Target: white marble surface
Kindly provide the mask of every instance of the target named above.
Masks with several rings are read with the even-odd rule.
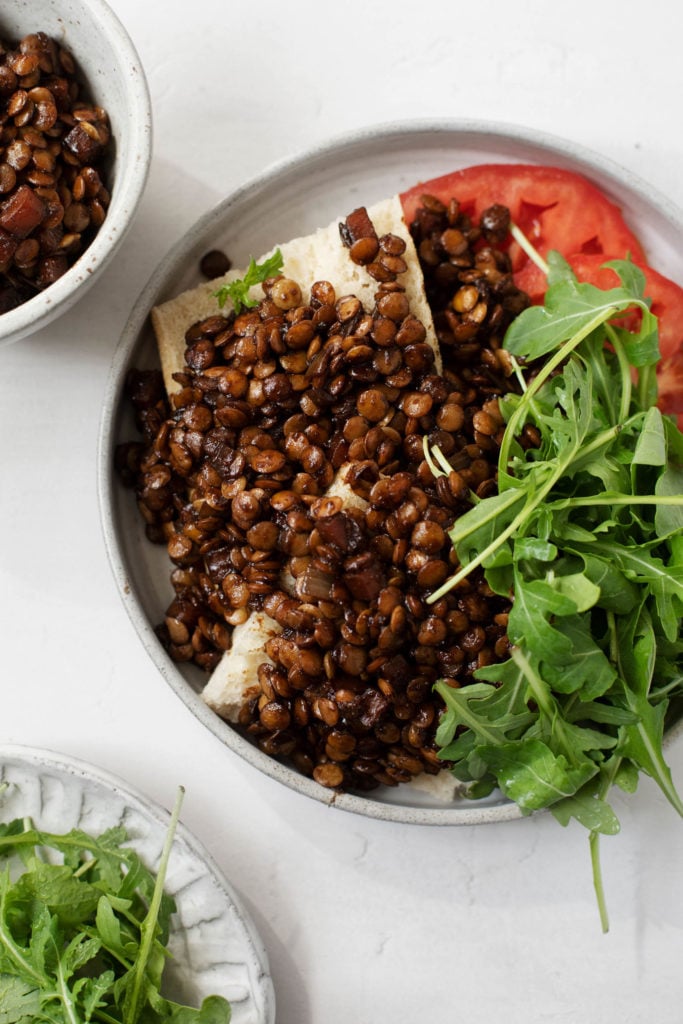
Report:
[[[586,838],[578,828],[561,829],[549,816],[485,827],[429,829],[366,820],[307,801],[243,765],[200,726],[166,685],[145,653],[121,606],[104,553],[96,500],[96,445],[100,406],[113,350],[137,292],[172,242],[224,194],[274,161],[356,127],[407,117],[465,116],[521,124],[552,132],[603,152],[683,205],[680,97],[683,91],[683,10],[661,0],[551,4],[538,1],[423,4],[351,1],[332,7],[308,0],[282,5],[269,0],[236,8],[221,0],[111,1],[136,44],[148,74],[155,114],[155,156],[138,219],[114,264],[66,318],[0,353],[0,634],[6,657],[0,714],[0,741],[51,747],[100,764],[168,807],[180,781],[187,787],[183,821],[204,842],[250,908],[269,952],[281,1024],[398,1024],[412,1020],[566,1024],[681,1024],[683,905],[683,824],[647,779],[632,798],[615,798],[623,833],[602,843],[611,932],[602,936],[593,899]],[[683,788],[683,740],[668,752],[676,780]]]

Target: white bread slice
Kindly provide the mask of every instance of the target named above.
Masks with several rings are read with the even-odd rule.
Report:
[[[202,699],[221,717],[235,724],[245,700],[258,689],[258,665],[272,662],[265,650],[266,642],[281,631],[280,625],[263,612],[252,612],[246,622],[233,628],[231,648],[225,652],[202,692]],[[366,309],[372,309],[378,285],[362,267],[354,264],[341,240],[338,219],[309,236],[281,244],[284,275],[293,279],[304,289],[319,280],[330,281],[338,296],[355,295]],[[221,285],[244,276],[244,271],[234,270],[213,281],[202,284],[153,309],[152,320],[157,340],[165,386],[169,396],[180,387],[172,375],[185,369],[185,332],[197,321],[220,313],[214,293]],[[427,342],[435,353],[435,372],[442,372],[442,361],[432,317],[425,293],[423,279],[416,250],[404,219],[399,197],[395,196],[367,209],[378,236],[388,233],[399,235],[407,243],[404,256],[408,269],[399,279],[405,289],[411,311],[425,326]],[[420,789],[445,802],[451,802],[455,795],[455,786],[449,773],[444,772],[437,776],[420,776],[407,785]],[[346,466],[339,470],[326,494],[342,497],[345,507],[364,508],[367,504],[345,481]],[[285,566],[281,575],[282,589],[294,593],[294,578]],[[260,286],[253,286],[250,296],[260,298]],[[257,259],[260,264],[273,250]],[[226,316],[230,309],[229,302],[222,311]]]
[[[251,613],[246,621],[233,629],[231,649],[226,651],[202,692],[202,698],[218,715],[231,722],[237,722],[240,710],[250,692],[258,689],[258,666],[264,663],[273,664],[265,650],[265,643],[282,630],[277,622],[260,610]]]
[[[308,236],[283,243],[279,246],[283,259],[283,274],[297,282],[304,291],[317,281],[326,280],[332,284],[338,297],[355,294],[367,309],[372,309],[378,284],[363,267],[352,262],[339,234],[339,223],[342,218],[338,218],[329,225]],[[151,315],[158,345],[165,386],[169,395],[180,388],[172,374],[184,370],[185,334],[189,327],[201,319],[221,314],[214,292],[223,284],[244,277],[244,271],[232,270],[222,277],[202,284],[154,308]],[[411,311],[423,324],[427,333],[426,341],[434,349],[436,373],[441,373],[442,363],[431,313],[426,298],[422,275],[416,250],[404,219],[399,198],[395,196],[367,209],[379,237],[389,232],[398,235],[407,243],[404,258],[408,269],[398,280],[405,288]],[[255,285],[249,294],[255,299],[262,297],[261,285]],[[229,301],[221,312],[227,314],[231,309]],[[261,263],[273,250],[256,260]]]
[[[421,792],[443,803],[452,803],[456,798],[464,796],[467,790],[467,784],[458,781],[450,771],[443,769],[436,775],[423,773],[414,777],[408,782],[403,784],[416,791]]]
[[[258,690],[257,669],[263,663],[274,664],[264,649],[267,641],[282,631],[280,625],[264,612],[252,612],[245,623],[234,628],[231,648],[225,652],[201,694],[203,700],[221,717],[234,724],[238,721],[240,710],[251,691]],[[442,771],[437,775],[421,774],[404,784],[445,804],[450,803],[467,788],[448,771]],[[343,477],[351,464],[341,467],[325,496],[340,496],[346,507],[366,508],[368,503],[353,491]],[[294,594],[294,579],[285,567],[281,577],[282,590]]]
[[[279,624],[263,612],[252,612],[244,624],[235,627],[232,636],[232,645],[223,655],[201,694],[204,701],[222,717],[236,723],[240,708],[250,688],[257,684],[257,667],[264,662],[272,663],[264,650],[267,640],[281,632]],[[344,476],[350,464],[341,467],[325,495],[341,497],[346,507],[367,508],[367,502],[355,493],[345,481]],[[292,594],[296,593],[296,581],[286,565],[280,575],[280,586],[285,593]]]

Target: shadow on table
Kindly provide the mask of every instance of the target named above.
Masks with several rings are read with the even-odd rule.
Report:
[[[267,951],[275,995],[276,1021],[295,1021],[299,1024],[313,1024],[306,985],[290,952],[272,928],[269,920],[256,905],[242,895],[244,901]]]

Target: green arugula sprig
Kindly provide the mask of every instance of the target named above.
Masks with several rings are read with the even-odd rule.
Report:
[[[60,836],[37,829],[21,818],[0,825],[0,856],[8,861],[0,875],[0,1021],[4,1024],[30,1024],[39,1020],[55,1024],[163,1024],[230,1024],[230,1006],[222,996],[207,997],[198,1011],[161,996],[162,973],[169,954],[166,948],[174,902],[164,891],[165,874],[182,801],[181,789],[171,819],[158,872],[152,874],[128,844],[124,828],[112,828],[96,838],[76,829]],[[57,854],[61,863],[50,863],[43,855],[47,849]],[[24,870],[17,877],[10,860],[22,861]]]
[[[573,817],[589,829],[594,878],[603,928],[608,929],[598,852],[598,835],[616,833],[620,826],[606,798],[613,784],[631,792],[642,770],[653,778],[680,815],[683,808],[662,753],[662,737],[670,704],[683,697],[681,618],[683,614],[683,434],[656,407],[657,323],[644,296],[644,275],[629,261],[611,261],[621,286],[605,291],[577,281],[568,264],[555,252],[548,259],[549,285],[544,306],[526,309],[508,329],[504,345],[516,361],[523,392],[500,400],[506,426],[498,467],[498,494],[479,501],[455,523],[450,535],[462,568],[428,600],[436,601],[481,565],[494,592],[513,597],[507,630],[513,648],[509,661],[478,670],[476,683],[455,690],[441,681],[435,686],[446,704],[436,736],[441,755],[474,798],[498,788],[526,813],[547,807],[564,826]],[[525,423],[533,423],[540,434],[540,446],[525,451],[518,440]],[[641,311],[640,327],[633,333],[615,325],[614,319],[635,308]],[[432,470],[447,473],[440,453],[432,452]],[[531,363],[539,367],[526,382],[523,368]]]
[[[229,298],[232,302],[234,311],[237,316],[245,308],[255,308],[259,303],[249,295],[249,291],[255,285],[261,283],[281,273],[283,266],[283,258],[279,247],[262,263],[258,265],[252,257],[244,277],[228,282],[212,293],[217,298],[219,307],[223,308]]]

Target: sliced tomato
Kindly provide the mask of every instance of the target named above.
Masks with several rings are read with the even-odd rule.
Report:
[[[424,194],[432,194],[446,203],[452,198],[458,199],[462,211],[477,219],[486,208],[496,203],[508,206],[513,221],[542,255],[555,248],[564,255],[573,253],[630,255],[642,260],[644,256],[640,243],[624,222],[619,207],[608,199],[600,190],[583,176],[561,168],[519,164],[484,164],[463,169],[417,185],[400,196],[406,220],[409,225]],[[515,272],[521,269],[528,263],[528,256],[515,244],[510,244],[510,252]]]
[[[677,416],[678,429],[683,431],[683,352],[678,355],[662,361],[657,367],[657,378],[659,391],[658,404],[662,412]]]
[[[560,168],[517,164],[486,164],[465,168],[415,186],[400,196],[406,221],[410,224],[424,194],[433,195],[446,204],[454,197],[458,200],[461,210],[477,221],[486,208],[497,203],[507,206],[513,220],[542,255],[553,249],[566,256],[578,278],[607,289],[619,283],[615,271],[602,265],[609,260],[630,256],[646,275],[646,295],[652,299],[652,310],[659,318],[661,361],[658,367],[659,404],[663,411],[677,415],[679,427],[683,430],[683,289],[647,265],[640,243],[624,221],[619,207],[583,176]],[[509,241],[515,284],[536,303],[542,303],[547,285],[545,276],[516,243]]]

